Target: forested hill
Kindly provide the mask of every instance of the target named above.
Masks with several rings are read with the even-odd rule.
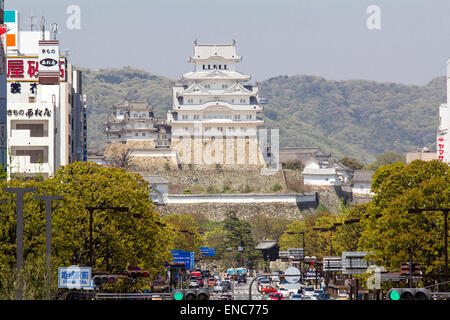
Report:
[[[438,123],[438,106],[445,101],[445,77],[436,78],[426,85],[422,86],[359,80],[334,81],[314,76],[278,76],[259,83],[260,96],[267,99],[263,116],[267,127],[280,129],[280,143],[282,147],[307,146],[320,146],[323,151],[331,152],[335,159],[345,156],[354,157],[366,163],[373,161],[377,154],[388,151],[407,152],[413,147],[421,147],[426,146],[433,150],[435,146],[436,134]],[[89,100],[88,123],[88,143],[90,147],[103,147],[107,138],[102,132],[104,124],[113,104],[120,102],[125,98],[141,100],[149,100],[157,116],[165,116],[166,111],[170,108],[173,80],[129,67],[121,69],[83,70],[83,89]]]

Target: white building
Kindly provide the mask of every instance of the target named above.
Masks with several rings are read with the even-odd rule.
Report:
[[[66,57],[59,55],[59,41],[50,39],[50,32],[20,31],[17,11],[11,11],[16,18],[14,24],[17,31],[16,46],[7,48],[7,162],[8,177],[14,176],[31,177],[38,175],[45,177],[53,175],[58,168],[72,162],[85,160],[86,152],[86,99],[82,96],[81,77],[81,72],[67,62]]]
[[[173,106],[168,115],[168,121],[172,128],[172,147],[177,150],[182,164],[197,164],[206,165],[217,164],[232,165],[239,164],[263,166],[264,162],[259,148],[257,136],[257,128],[263,125],[264,121],[256,116],[263,110],[258,103],[258,89],[256,84],[247,84],[251,77],[236,70],[236,63],[241,61],[242,57],[237,55],[235,44],[229,45],[202,45],[195,43],[193,56],[188,59],[194,64],[194,71],[184,74],[180,82],[173,87]]]
[[[439,128],[437,138],[437,155],[439,159],[447,163],[450,163],[450,139],[449,135],[450,127],[450,114],[449,110],[450,102],[450,58],[447,62],[447,103],[440,106],[439,111]]]
[[[117,142],[126,143],[130,141],[145,141],[155,148],[169,148],[171,135],[169,127],[165,125],[165,119],[161,118],[155,118],[153,114],[152,108],[147,102],[129,101],[125,101],[112,107],[113,111],[109,116],[105,131],[107,134],[107,143],[113,143]]]
[[[353,180],[353,185],[352,192],[354,197],[363,196],[371,196],[376,195],[371,191],[372,177],[374,171],[368,170],[356,170],[354,171]]]
[[[302,173],[304,180],[304,185],[323,186],[341,186],[341,180],[336,170],[336,168],[328,166],[328,162],[324,162],[313,157],[303,162],[305,166]]]

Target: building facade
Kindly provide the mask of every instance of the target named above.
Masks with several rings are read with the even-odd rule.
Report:
[[[20,31],[18,15],[18,11],[10,11],[7,16],[14,16],[14,28],[18,32],[13,46],[7,46],[7,118],[6,124],[7,148],[7,166],[8,178],[20,176],[25,178],[39,176],[48,177],[54,174],[57,169],[74,161],[84,161],[86,152],[86,126],[84,122],[86,118],[86,99],[82,94],[82,76],[80,71],[68,62],[67,58],[60,55],[58,40],[50,40],[50,32],[40,31]]]
[[[236,64],[241,61],[242,57],[237,55],[235,43],[228,45],[200,45],[195,42],[194,55],[187,60],[194,64],[194,71],[184,74],[179,82],[173,88],[173,107],[168,113],[167,122],[172,128],[172,138],[171,145],[177,151],[181,164],[208,165],[240,165],[263,166],[265,162],[259,147],[257,129],[264,124],[263,120],[256,116],[263,110],[258,101],[258,88],[256,84],[249,84],[250,76],[237,71]]]
[[[171,130],[170,126],[166,124],[166,119],[155,117],[153,113],[152,108],[147,102],[131,101],[125,101],[112,107],[113,111],[110,115],[106,124],[105,132],[107,135],[107,143],[104,154],[106,163],[113,161],[113,159],[122,154],[129,152],[135,163],[144,166],[160,165],[165,163],[177,165],[177,160],[175,154],[171,149]]]

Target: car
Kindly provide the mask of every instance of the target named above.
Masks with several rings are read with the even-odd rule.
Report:
[[[322,293],[317,296],[317,300],[330,300],[330,296],[329,293]]]
[[[303,300],[317,300],[317,298],[311,295],[304,295],[302,299]]]
[[[223,286],[221,285],[223,284],[217,283],[213,286],[213,292],[224,292],[225,290]]]
[[[272,300],[283,300],[285,299],[282,293],[278,292],[274,292],[276,293],[272,293],[269,295],[269,299]]]
[[[261,293],[268,294],[272,293],[277,292],[277,289],[274,287],[270,285],[265,285],[263,286],[262,286],[261,290],[259,290]]]
[[[194,276],[193,278],[191,275],[191,280],[194,280],[198,282],[199,287],[203,287],[204,286],[204,282],[202,277]]]
[[[240,283],[247,283],[247,280],[245,275],[239,275],[237,279],[237,282]]]
[[[210,277],[209,279],[208,277],[207,284],[208,282],[208,287],[211,287],[215,285],[216,283],[216,279],[214,277]]]
[[[313,296],[315,290],[313,286],[307,286],[302,289],[302,292],[305,297],[306,296]]]
[[[219,300],[233,300],[233,298],[231,294],[223,294],[219,296],[218,299]]]
[[[291,294],[288,289],[287,289],[283,287],[281,288],[280,289],[279,287],[278,292],[282,293],[283,297],[286,298],[290,297],[290,293]]]
[[[292,294],[290,298],[290,300],[301,300],[303,299],[303,295],[301,294]]]
[[[199,284],[197,280],[192,280],[192,278],[189,284],[189,288],[198,288],[199,286]]]
[[[225,280],[221,280],[223,281],[221,282],[224,289],[225,290],[231,290],[231,281],[228,279],[223,279]]]
[[[201,274],[203,278],[207,278],[211,277],[211,273],[210,270],[203,270],[202,269]]]
[[[258,281],[258,287],[262,286],[263,285],[270,285],[271,283],[270,279],[264,278],[260,279]]]

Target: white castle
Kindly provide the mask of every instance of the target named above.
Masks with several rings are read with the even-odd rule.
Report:
[[[247,84],[251,77],[236,70],[236,63],[241,61],[242,57],[237,55],[234,40],[232,45],[202,45],[195,43],[193,56],[188,61],[194,63],[194,71],[183,75],[180,82],[173,87],[173,108],[168,113],[167,122],[172,128],[172,148],[177,150],[182,164],[194,164],[209,165],[213,164],[234,165],[251,165],[262,166],[264,162],[258,145],[257,128],[263,125],[264,121],[256,116],[263,110],[258,104],[258,91],[257,84]]]
[[[233,44],[221,45],[202,45],[195,43],[193,56],[188,61],[194,63],[194,71],[184,74],[173,88],[173,107],[167,114],[167,119],[161,123],[149,126],[149,122],[157,121],[146,109],[145,118],[139,115],[138,119],[147,125],[147,130],[125,132],[123,126],[115,127],[117,121],[124,122],[123,115],[118,113],[118,108],[113,106],[114,113],[107,123],[108,142],[105,153],[107,158],[116,144],[134,150],[137,156],[146,163],[156,165],[167,163],[178,166],[189,164],[205,166],[218,164],[234,166],[238,165],[264,167],[265,163],[258,141],[258,127],[263,125],[264,121],[256,116],[264,109],[259,105],[257,84],[247,83],[252,77],[236,70],[236,63],[241,61],[242,57],[237,55],[234,40]],[[166,149],[163,155],[161,149],[156,152],[155,136],[162,127],[167,142],[163,142]],[[132,126],[137,126],[134,120]],[[160,129],[154,132],[155,127]]]

